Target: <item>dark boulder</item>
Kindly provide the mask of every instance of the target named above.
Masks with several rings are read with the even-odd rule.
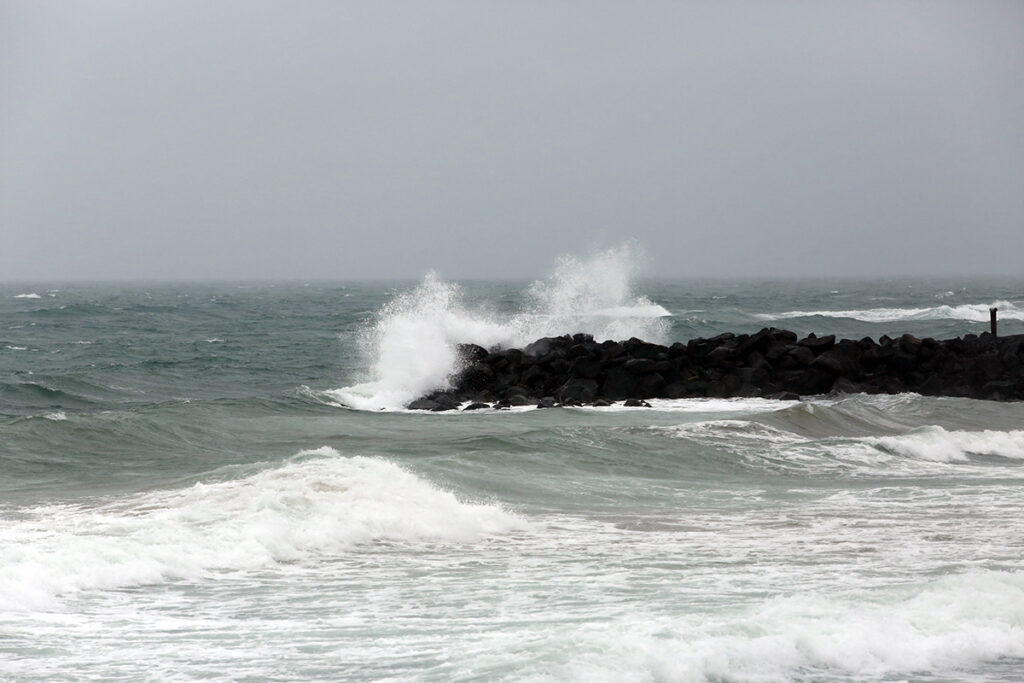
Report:
[[[798,342],[798,346],[811,349],[815,354],[820,353],[832,347],[835,343],[835,335],[827,335],[822,337],[818,337],[812,332],[808,337]]]
[[[598,384],[596,380],[592,379],[573,378],[566,382],[556,393],[556,398],[564,404],[568,401],[573,401],[579,403],[590,403],[596,399],[598,392]]]
[[[650,408],[651,404],[644,400],[636,398],[630,398],[625,401],[624,404],[625,407],[645,407]]]
[[[813,362],[815,358],[813,350],[806,346],[801,345],[795,347],[787,354],[789,358],[793,360],[797,366],[803,368],[807,367]]]
[[[819,337],[813,334],[799,341],[795,333],[766,327],[754,334],[726,334],[663,346],[634,339],[596,343],[586,334],[542,338],[522,349],[487,349],[467,343],[458,347],[459,367],[450,379],[451,388],[430,392],[408,406],[418,410],[452,410],[467,402],[495,405],[497,409],[514,405],[578,404],[629,399],[704,397],[791,396],[841,392],[891,393],[914,391],[926,394],[1006,400],[1024,400],[1024,334],[998,338],[988,333],[948,340],[920,339],[908,334],[893,338],[838,340],[832,335]]]
[[[601,370],[601,362],[597,356],[583,356],[575,359],[570,366],[569,371],[569,375],[576,378],[593,379],[597,377]]]
[[[420,398],[411,402],[408,406],[409,409],[414,410],[432,411],[439,405],[434,401],[427,398]]]
[[[626,370],[635,375],[640,375],[655,372],[657,368],[657,362],[652,359],[646,358],[634,358],[625,362],[623,366]]]
[[[453,384],[471,391],[478,391],[493,386],[495,377],[495,373],[490,366],[482,362],[474,362],[458,372],[452,380]]]
[[[468,364],[471,363],[482,362],[490,355],[487,350],[482,347],[475,344],[459,344],[456,348],[456,353],[461,361]]]
[[[604,381],[601,387],[600,392],[601,397],[611,400],[620,400],[631,397],[636,384],[636,376],[632,373],[621,367],[614,367],[609,369],[605,375]]]
[[[640,398],[659,398],[663,396],[666,385],[665,379],[658,373],[651,373],[641,377],[638,381],[633,393]]]

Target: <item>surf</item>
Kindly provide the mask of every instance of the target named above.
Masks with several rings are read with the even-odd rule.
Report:
[[[46,504],[20,510],[17,516],[0,519],[0,546],[6,549],[0,564],[0,611],[59,610],[69,596],[88,590],[105,590],[166,582],[174,579],[199,580],[293,563],[309,563],[351,551],[354,547],[375,542],[413,544],[425,542],[468,543],[524,527],[525,521],[497,505],[466,501],[389,460],[359,456],[345,457],[331,447],[303,451],[282,464],[246,473],[231,467],[184,488],[149,492],[104,500],[94,504]]]

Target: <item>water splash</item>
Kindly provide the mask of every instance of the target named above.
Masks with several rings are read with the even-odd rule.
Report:
[[[371,381],[326,392],[345,406],[367,410],[398,409],[431,390],[444,387],[457,362],[456,345],[471,342],[487,348],[525,345],[541,337],[584,332],[600,340],[636,337],[655,342],[664,341],[668,330],[668,310],[632,291],[638,257],[636,250],[627,246],[603,251],[584,259],[571,256],[560,257],[552,277],[529,285],[522,310],[511,316],[498,316],[482,307],[467,307],[461,288],[429,272],[417,289],[400,295],[383,307],[374,325],[365,331],[362,343],[370,363]]]
[[[361,342],[367,356],[372,359],[372,381],[328,392],[343,404],[354,408],[374,410],[399,408],[427,392],[442,385],[455,366],[457,359],[456,344],[472,342],[485,346],[508,343],[513,337],[511,326],[501,324],[482,312],[472,312],[465,307],[459,286],[442,280],[432,271],[416,289],[398,296],[382,308],[373,327],[364,330]]]
[[[640,258],[635,248],[624,246],[602,252],[583,260],[569,255],[560,257],[554,274],[547,280],[535,282],[527,289],[530,302],[525,312],[517,316],[517,326],[523,333],[518,343],[524,344],[543,336],[580,332],[592,334],[598,340],[610,339],[621,340],[636,337],[655,342],[663,341],[667,334],[669,311],[644,297],[633,294],[633,283]]]

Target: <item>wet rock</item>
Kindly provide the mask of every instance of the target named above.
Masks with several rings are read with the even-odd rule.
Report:
[[[798,342],[799,346],[810,349],[816,353],[822,352],[832,347],[835,343],[835,335],[829,335],[821,337],[817,337],[813,332],[808,337]]]
[[[468,364],[485,361],[489,354],[487,350],[475,344],[459,344],[456,348],[457,355],[463,362]]]
[[[651,404],[644,400],[635,398],[631,398],[624,401],[624,406],[629,407],[645,407],[650,408]]]
[[[601,387],[601,397],[611,400],[621,400],[630,397],[636,385],[636,378],[634,374],[621,367],[613,367],[607,371],[604,381]]]
[[[421,410],[430,411],[435,409],[438,405],[435,401],[425,398],[421,398],[413,401],[407,407],[412,410]]]
[[[656,370],[657,364],[654,360],[647,358],[635,358],[627,361],[626,362],[623,367],[628,371],[635,375],[641,375],[653,372]]]
[[[572,363],[569,369],[569,375],[576,378],[593,379],[597,377],[601,370],[601,361],[595,356],[577,357]]]
[[[587,403],[591,402],[596,398],[598,391],[598,384],[596,380],[590,379],[573,378],[566,382],[559,390],[556,396],[563,404],[569,401],[573,401],[577,403]]]
[[[792,401],[799,400],[800,396],[796,393],[787,391],[785,392],[779,392],[766,396],[766,398],[770,398],[776,400],[781,400]]]
[[[666,384],[665,379],[657,372],[645,375],[639,379],[633,393],[640,398],[658,398],[662,397]]]
[[[795,362],[798,367],[807,367],[813,362],[815,358],[813,350],[811,348],[801,345],[794,348],[786,355]]]

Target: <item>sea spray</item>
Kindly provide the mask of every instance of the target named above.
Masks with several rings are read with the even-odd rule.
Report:
[[[598,340],[623,340],[634,337],[657,343],[665,341],[668,329],[669,311],[634,292],[634,283],[639,257],[635,248],[624,246],[598,253],[584,260],[568,255],[559,257],[555,271],[548,280],[534,282],[528,289],[529,303],[524,312],[515,317],[515,326],[520,332],[517,345],[524,345],[540,337],[582,332],[591,334]]]
[[[397,296],[380,310],[375,324],[364,331],[362,346],[371,366],[371,381],[326,392],[344,405],[362,410],[398,409],[431,390],[447,386],[448,378],[456,369],[458,343],[474,343],[486,348],[522,346],[542,337],[583,332],[600,339],[626,339],[634,337],[656,342],[666,340],[670,312],[632,290],[638,256],[634,248],[626,246],[601,252],[583,260],[569,255],[561,257],[551,278],[532,283],[525,293],[526,303],[517,314],[502,317],[483,308],[467,307],[461,287],[430,272],[416,289]]]
[[[419,286],[410,292],[401,294],[384,306],[378,315],[374,326],[364,329],[362,340],[363,351],[371,360],[372,381],[328,392],[345,405],[361,409],[391,409],[403,406],[420,395],[443,384],[457,362],[456,345],[463,342],[471,342],[487,346],[508,343],[514,338],[511,326],[496,321],[482,311],[470,311],[465,307],[461,289],[458,285],[442,281],[435,272],[429,272]]]

